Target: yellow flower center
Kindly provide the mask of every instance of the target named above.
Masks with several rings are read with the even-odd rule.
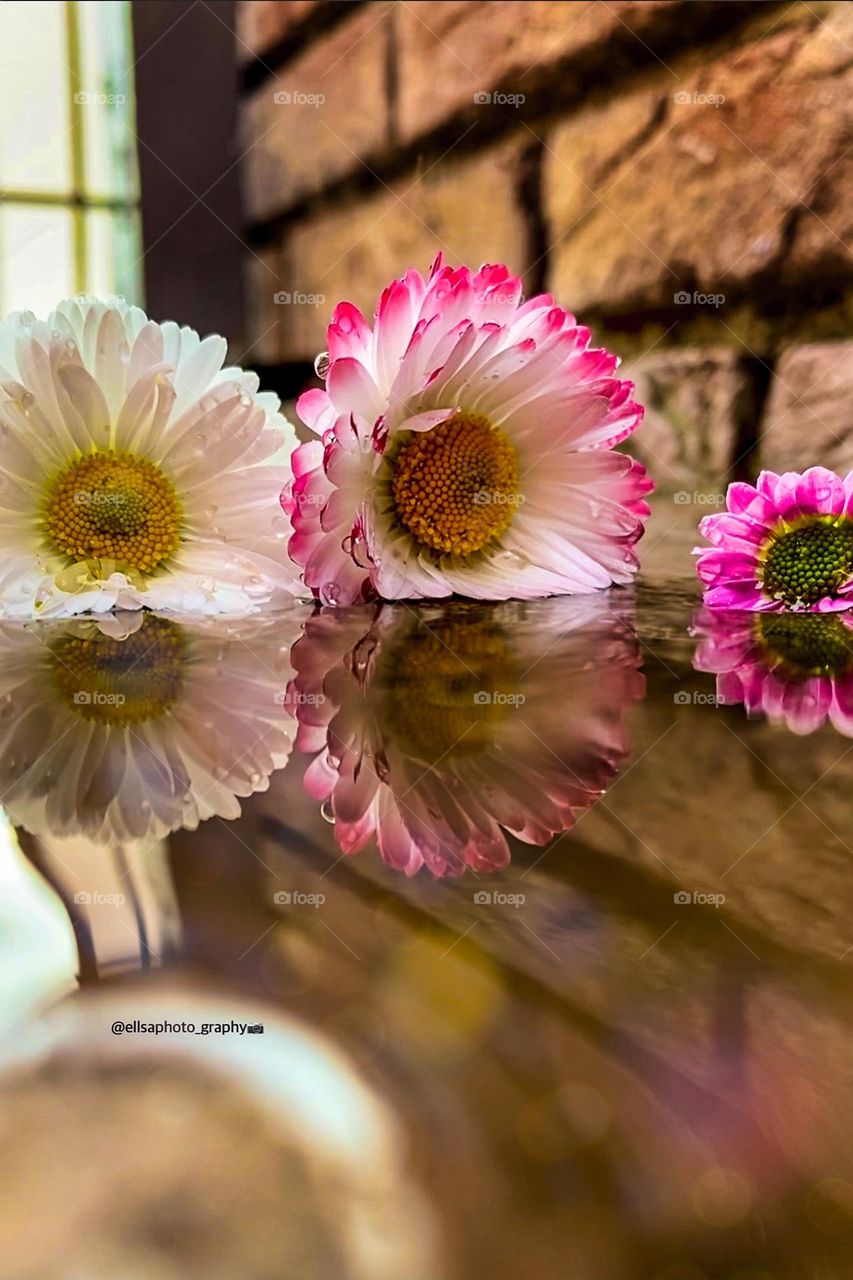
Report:
[[[49,536],[56,547],[73,560],[102,559],[113,560],[136,571],[150,572],[175,552],[180,538],[181,508],[171,481],[151,462],[128,453],[118,453],[111,450],[96,453],[73,462],[53,480],[47,492],[44,504],[44,519]]]
[[[460,413],[429,431],[414,433],[392,461],[393,471],[391,483],[396,518],[421,545],[441,554],[466,556],[481,550],[507,530],[521,499],[518,493],[518,460],[510,440],[484,416]]]
[[[524,700],[519,694],[519,673],[502,627],[480,610],[463,606],[439,618],[422,623],[417,617],[383,650],[375,678],[378,716],[384,735],[407,754],[430,765],[449,764],[456,759],[479,755],[491,748],[508,714],[517,713]]]
[[[148,614],[139,629],[126,639],[120,640],[96,632],[90,635],[64,635],[50,645],[53,675],[57,691],[62,700],[85,720],[108,726],[131,726],[160,717],[173,705],[180,693],[186,658],[186,645],[182,630],[177,624]]]

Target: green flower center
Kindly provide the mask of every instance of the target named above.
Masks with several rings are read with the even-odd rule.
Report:
[[[186,657],[186,643],[180,625],[147,615],[140,628],[126,639],[120,640],[98,633],[86,636],[64,635],[50,645],[54,683],[60,698],[85,720],[112,726],[131,726],[160,717],[174,704],[180,694]]]
[[[853,573],[853,522],[834,523],[815,520],[809,523],[774,537],[767,548],[761,571],[762,586],[768,595],[793,607],[814,605],[823,598],[835,596]]]
[[[774,614],[758,615],[756,622],[757,641],[764,661],[772,667],[783,666],[791,676],[800,677],[827,675],[835,677],[845,674],[853,668],[853,630],[837,616]]]

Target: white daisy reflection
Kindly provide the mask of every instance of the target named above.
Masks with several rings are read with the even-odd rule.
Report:
[[[357,853],[374,835],[384,860],[409,875],[425,865],[436,876],[497,869],[511,860],[506,832],[537,846],[568,827],[606,788],[628,750],[623,711],[644,692],[636,639],[630,624],[631,595],[612,596],[575,598],[531,604],[360,607],[322,610],[309,620],[291,655],[296,674],[288,692],[288,705],[300,722],[296,746],[314,756],[305,773],[306,791],[324,805],[342,852]]]
[[[299,611],[231,622],[207,618],[184,620],[135,611],[102,618],[0,626],[0,798],[12,821],[35,835],[82,836],[107,843],[160,836],[179,827],[194,828],[207,817],[236,818],[240,812],[239,799],[267,787],[270,774],[287,762],[295,732],[282,703],[291,671],[290,646],[301,625]]]

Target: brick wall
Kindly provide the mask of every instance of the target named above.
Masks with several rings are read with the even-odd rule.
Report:
[[[245,0],[238,6],[244,196],[252,254],[247,263],[254,360],[291,369],[298,381],[324,342],[324,328],[333,303],[347,297],[370,312],[382,286],[411,263],[425,269],[439,248],[453,262],[505,261],[524,275],[527,292],[547,288],[591,325],[595,337],[620,352],[648,407],[647,424],[635,443],[663,487],[716,484],[764,465],[784,467],[818,461],[853,468],[853,425],[847,408],[853,391],[851,231],[853,227],[853,6],[844,3],[558,2],[554,0],[413,1]]]

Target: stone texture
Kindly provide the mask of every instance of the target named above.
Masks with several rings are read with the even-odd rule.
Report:
[[[525,94],[548,69],[565,57],[603,43],[615,31],[649,35],[662,14],[672,8],[672,0],[653,5],[638,3],[590,3],[556,4],[546,0],[504,0],[502,4],[441,1],[400,5],[397,11],[401,133],[405,141],[427,132],[453,113],[473,108],[476,95],[500,87],[508,93]],[[512,112],[511,104],[483,104],[483,110]]]
[[[797,12],[798,23],[743,48],[681,69],[677,82],[663,69],[627,99],[580,114],[558,127],[547,142],[546,194],[550,231],[554,240],[552,285],[575,306],[616,310],[673,303],[675,294],[687,285],[704,293],[740,290],[762,273],[777,282],[841,268],[849,276],[852,264],[839,239],[850,215],[849,172],[841,160],[848,146],[853,35],[853,10],[846,6],[826,6],[827,22],[805,7]]]
[[[748,390],[737,352],[730,348],[702,348],[679,350],[657,350],[622,371],[636,382],[638,399],[647,407],[643,425],[631,441],[631,452],[642,459],[655,476],[656,484],[663,489],[705,484],[725,487],[737,446],[739,402]]]
[[[299,200],[360,167],[360,158],[376,150],[386,140],[388,119],[385,80],[387,5],[380,3],[361,7],[272,79],[268,79],[250,96],[242,115],[241,135],[242,167],[248,219],[257,222],[278,215]]]
[[[425,272],[439,250],[451,261],[477,265],[485,261],[504,261],[523,267],[527,251],[524,222],[513,190],[523,141],[511,141],[462,163],[451,163],[427,173],[421,181],[401,180],[392,190],[295,227],[288,238],[283,255],[282,288],[300,296],[323,297],[326,305],[302,304],[287,308],[282,353],[285,358],[311,358],[325,346],[325,330],[333,304],[342,297],[354,302],[372,315],[380,290],[410,264]]]
[[[238,48],[238,57],[242,62],[254,57],[262,57],[265,51],[281,39],[322,3],[322,0],[240,0],[236,7]]]
[[[762,465],[775,470],[798,469],[818,462],[842,472],[853,468],[853,421],[849,410],[853,396],[853,342],[812,344],[790,349],[779,360],[771,388],[761,435],[760,453]]]

